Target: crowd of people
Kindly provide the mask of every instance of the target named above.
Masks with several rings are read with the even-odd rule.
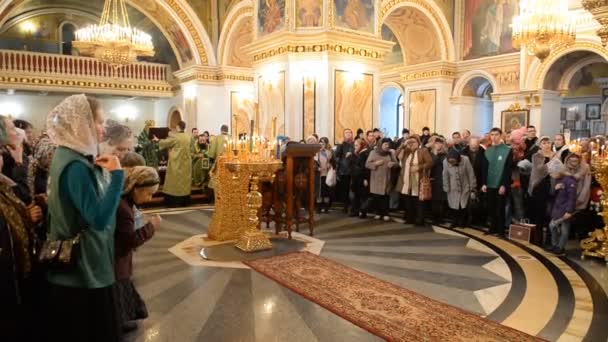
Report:
[[[214,160],[221,155],[230,138],[228,125],[221,126],[219,135],[200,134],[196,128],[187,134],[185,122],[179,122],[178,132],[160,140],[150,132],[151,124],[147,123],[134,148],[133,132],[126,126],[106,118],[98,100],[82,95],[67,97],[49,113],[44,133],[35,138],[31,123],[0,116],[0,271],[1,315],[0,332],[11,340],[119,341],[123,332],[136,328],[136,321],[147,317],[147,310],[131,279],[133,271],[132,256],[135,249],[150,240],[162,224],[159,215],[144,215],[139,208],[152,199],[162,182],[158,169],[163,170],[161,151],[168,151],[163,190],[170,205],[187,206],[193,186],[206,187]],[[391,221],[391,212],[402,214],[406,224],[423,225],[429,219],[435,224],[450,224],[454,226],[488,226],[487,234],[503,236],[510,224],[530,220],[537,228],[531,241],[558,255],[563,253],[571,233],[580,236],[603,224],[598,215],[601,190],[592,175],[589,164],[594,144],[604,145],[604,137],[582,140],[575,151],[570,151],[563,135],[537,137],[536,128],[529,126],[505,134],[497,127],[481,138],[472,136],[469,131],[455,132],[448,139],[425,128],[417,135],[404,128],[401,136],[391,139],[378,130],[352,132],[346,128],[339,144],[331,146],[328,138],[312,135],[299,143],[322,145],[316,156],[315,191],[318,213],[327,213],[340,201],[344,213],[366,219],[369,215],[378,220]],[[279,137],[283,150],[288,144],[288,137]],[[31,329],[31,322],[41,325],[39,329]]]
[[[427,219],[434,224],[449,224],[453,226],[476,226],[490,228],[484,233],[506,237],[511,224],[529,223],[537,227],[532,230],[531,242],[543,246],[550,252],[563,255],[569,236],[585,237],[590,230],[602,227],[598,204],[601,191],[590,170],[590,160],[593,146],[603,146],[606,138],[582,139],[574,152],[570,151],[563,134],[538,137],[535,126],[528,126],[506,133],[496,127],[482,137],[472,136],[468,130],[453,133],[450,138],[431,132],[426,126],[419,135],[410,133],[409,129],[403,129],[402,136],[391,139],[377,129],[364,132],[360,128],[354,136],[352,129],[344,130],[342,142],[332,147],[327,138],[314,135],[301,142],[322,144],[322,148],[315,158],[317,166],[316,185],[317,212],[326,213],[333,202],[341,202],[344,213],[364,219],[373,214],[373,219],[391,221],[390,212],[401,213],[406,224],[423,225]]]

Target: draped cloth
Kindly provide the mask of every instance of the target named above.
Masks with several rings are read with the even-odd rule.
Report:
[[[58,146],[66,147],[86,156],[91,156],[95,158],[98,154],[98,143],[94,120],[94,115],[85,94],[69,96],[64,100],[50,112],[47,118],[47,132],[52,142]]]
[[[401,191],[402,194],[414,196],[418,196],[419,190],[419,172],[411,173],[411,166],[418,166],[418,149],[414,153],[410,153],[405,161],[403,176],[403,187]]]

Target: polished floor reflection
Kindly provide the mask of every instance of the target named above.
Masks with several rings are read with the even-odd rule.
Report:
[[[538,258],[522,247],[509,252],[509,248],[519,248],[504,241],[486,241],[469,231],[457,232],[437,227],[416,228],[395,222],[387,223],[329,214],[321,216],[317,223],[316,238],[325,241],[320,255],[427,296],[535,335],[554,341],[570,332],[568,340],[581,340],[586,334],[575,331],[577,327],[588,330],[594,327],[590,319],[584,319],[585,312],[577,314],[575,303],[588,297],[563,290],[563,280],[557,281]],[[222,267],[221,263],[212,267],[188,264],[167,250],[195,235],[205,233],[212,213],[207,210],[196,210],[163,215],[163,225],[153,240],[136,252],[134,281],[148,305],[150,317],[141,323],[139,329],[127,337],[129,341],[373,341],[380,339],[257,273],[248,269]],[[528,304],[534,303],[531,293],[535,288],[544,288],[546,292],[541,301],[546,310],[525,310]],[[536,284],[529,283],[536,278],[526,272],[543,272],[542,266],[547,275]],[[544,322],[536,325],[525,325],[530,320]],[[591,304],[590,318],[596,314]]]

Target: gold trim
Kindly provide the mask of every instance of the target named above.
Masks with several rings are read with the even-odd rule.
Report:
[[[183,83],[191,81],[222,81],[226,80],[237,81],[254,82],[254,77],[249,75],[235,74],[214,73],[210,72],[197,72],[184,78],[180,79],[180,83]]]
[[[254,54],[253,59],[254,62],[258,62],[270,58],[290,53],[316,53],[325,52],[334,53],[358,57],[361,57],[374,60],[383,60],[385,54],[373,49],[363,48],[350,46],[346,46],[339,44],[332,44],[328,43],[326,44],[294,45],[287,45],[278,47]]]
[[[414,81],[433,78],[456,78],[456,72],[449,70],[432,70],[430,71],[413,72],[401,75],[401,80],[405,82],[406,81]]]
[[[145,92],[160,92],[171,93],[169,95],[173,96],[173,86],[169,84],[161,85],[148,85],[139,83],[131,84],[125,83],[124,81],[118,82],[91,81],[81,80],[68,80],[53,78],[37,77],[0,76],[0,84],[14,84],[26,86],[54,87],[77,88],[104,90],[119,90]]]

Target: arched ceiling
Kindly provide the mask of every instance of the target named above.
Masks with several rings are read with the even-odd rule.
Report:
[[[228,40],[230,44],[227,51],[227,65],[239,67],[251,67],[253,60],[252,56],[245,53],[243,47],[248,44],[253,40],[253,26],[250,19],[246,20],[242,20],[240,24]]]
[[[558,91],[559,86],[560,82],[563,76],[569,67],[578,61],[592,56],[595,54],[593,52],[585,51],[575,51],[564,56],[560,58],[554,63],[552,64],[547,73],[543,83],[543,89],[552,90]]]
[[[393,33],[400,45],[405,65],[412,65],[441,60],[441,48],[438,35],[436,29],[428,18],[420,11],[412,7],[401,7],[392,12],[385,20],[384,23]]]
[[[167,45],[171,47],[181,67],[191,64],[215,64],[214,54],[210,39],[205,30],[202,11],[211,0],[190,0],[191,5],[185,0],[166,0],[161,3],[157,0],[127,0],[129,14],[132,25],[145,29],[154,36],[153,28],[164,36],[169,44],[159,44],[160,49],[167,50]],[[0,0],[0,25],[33,9],[48,8],[63,9],[67,8],[78,9],[84,12],[93,13],[98,16],[102,11],[104,0]],[[209,24],[211,16],[207,16]],[[196,15],[199,18],[191,18]],[[193,8],[197,9],[199,13],[196,12]]]
[[[482,77],[475,77],[470,79],[464,87],[462,91],[462,96],[476,97],[483,98],[489,98],[490,94],[493,92],[493,88],[490,82],[486,79]]]

